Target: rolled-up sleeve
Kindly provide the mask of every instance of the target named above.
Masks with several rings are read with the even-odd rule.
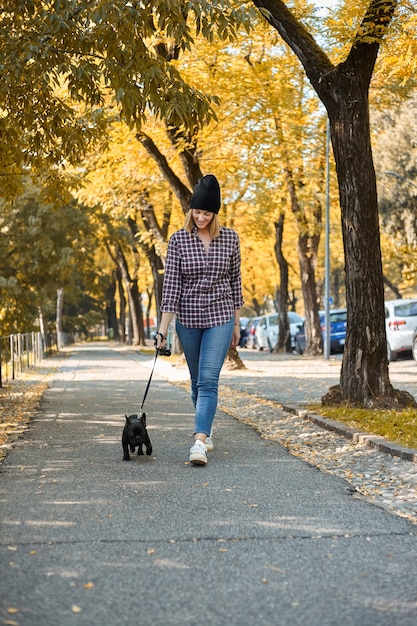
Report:
[[[241,259],[240,244],[238,236],[236,234],[236,243],[234,252],[231,258],[230,273],[231,280],[230,281],[233,295],[234,307],[235,309],[239,309],[243,306],[244,302],[242,292],[241,269]]]
[[[172,236],[169,242],[165,267],[161,308],[161,312],[170,312],[177,313],[181,294],[182,283],[181,280],[181,260],[180,253],[176,244],[175,240]]]

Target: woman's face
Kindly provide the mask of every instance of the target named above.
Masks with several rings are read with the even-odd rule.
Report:
[[[193,220],[198,229],[203,229],[208,227],[214,216],[213,212],[206,211],[199,209],[193,209],[192,212]]]

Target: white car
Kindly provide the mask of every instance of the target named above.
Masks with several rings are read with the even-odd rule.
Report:
[[[386,330],[388,349],[388,357],[389,361],[393,361],[397,359],[398,353],[412,351],[413,337],[414,331],[417,326],[417,298],[411,299],[402,299],[385,301],[385,310]]]
[[[257,346],[260,350],[267,349],[271,352],[276,345],[278,334],[278,313],[273,313],[261,317],[255,331]],[[305,319],[291,310],[288,314],[290,328],[291,346],[294,350],[295,344],[295,335],[299,330]]]

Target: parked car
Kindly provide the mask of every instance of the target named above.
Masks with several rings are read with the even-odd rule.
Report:
[[[416,360],[417,362],[417,326],[415,330],[414,329],[412,344],[412,352],[414,360]]]
[[[246,317],[242,317],[241,319],[240,317],[240,336],[239,347],[246,347],[247,343],[248,335],[249,332],[247,327],[250,320]]]
[[[248,348],[255,349],[257,345],[256,334],[255,335],[257,325],[259,324],[260,316],[251,317],[247,325],[248,334],[246,346]]]
[[[388,355],[389,361],[395,361],[399,353],[411,352],[413,348],[413,337],[414,331],[417,326],[417,298],[411,299],[402,299],[385,301],[385,314]]]
[[[330,352],[332,353],[343,352],[345,343],[346,333],[347,310],[343,308],[341,309],[334,309],[330,310]],[[304,353],[306,341],[304,323],[300,331],[296,334],[295,341],[295,349],[300,354]],[[325,339],[325,311],[319,311],[319,315],[323,338],[323,342]]]
[[[255,334],[259,350],[267,349],[271,351],[273,350],[277,342],[278,332],[278,312],[261,317],[256,328]],[[300,326],[304,322],[304,318],[294,312],[290,311],[288,315],[290,327],[291,347],[295,348],[295,338]]]

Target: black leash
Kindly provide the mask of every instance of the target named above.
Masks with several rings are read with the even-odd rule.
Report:
[[[152,378],[157,358],[159,354],[166,356],[170,356],[171,354],[170,350],[166,348],[156,348],[156,352],[150,376],[148,380],[144,395],[140,409],[140,414],[142,414],[144,405],[148,392]]]
[[[140,409],[140,413],[141,415],[143,411],[143,407],[147,396],[151,381],[155,366],[157,358],[159,353],[159,349],[156,349],[155,359],[154,360],[153,365],[150,376],[148,380],[144,395]]]

